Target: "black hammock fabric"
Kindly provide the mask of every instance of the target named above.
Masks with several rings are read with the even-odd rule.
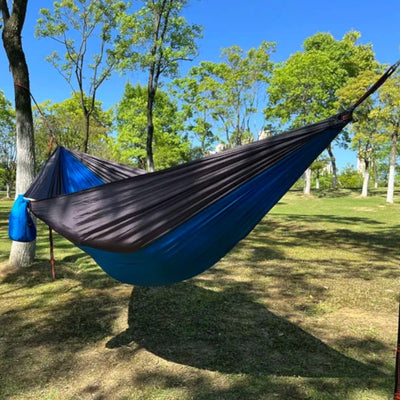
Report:
[[[312,162],[328,145],[351,119],[343,120],[341,114],[318,123],[217,154],[183,165],[152,173],[128,169],[125,173],[134,175],[106,183],[108,169],[113,169],[115,165],[100,162],[103,173],[103,180],[99,176],[97,159],[93,166],[93,157],[59,148],[50,159],[37,179],[25,195],[31,199],[30,208],[34,215],[91,255],[108,273],[121,281],[143,285],[157,285],[175,282],[192,276],[210,267],[224,255],[253,228],[303,173]],[[48,197],[49,187],[57,189]],[[49,170],[61,172],[57,175]]]

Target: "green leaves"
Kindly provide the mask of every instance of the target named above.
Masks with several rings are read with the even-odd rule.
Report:
[[[78,95],[74,95],[60,103],[53,103],[47,102],[41,105],[42,108],[56,137],[58,144],[68,148],[83,151],[83,147],[85,131],[85,119],[81,111],[80,99]],[[94,110],[92,115],[91,132],[91,142],[90,140],[88,151],[95,154],[107,156],[108,136],[112,129],[112,111],[103,111],[101,103],[96,100]],[[48,155],[49,132],[40,115],[35,112],[35,135],[36,153],[39,166],[47,159]],[[86,103],[89,100],[85,98]]]
[[[275,43],[264,42],[257,48],[252,48],[246,52],[238,46],[233,46],[222,50],[221,56],[224,60],[219,63],[202,61],[198,67],[193,67],[185,78],[176,81],[179,95],[184,103],[184,109],[191,121],[191,129],[199,139],[204,153],[210,144],[216,141],[218,134],[224,137],[218,140],[223,141],[230,147],[242,144],[253,140],[253,118],[257,113],[261,94],[268,80],[272,65],[270,57],[275,47]],[[215,128],[211,131],[211,122]]]
[[[180,61],[193,59],[197,54],[196,39],[201,37],[202,28],[195,24],[189,24],[180,13],[182,8],[187,2],[186,0],[156,0],[154,1],[143,1],[144,6],[138,10],[129,14],[124,14],[121,19],[121,33],[118,45],[118,54],[123,61],[119,68],[124,69],[139,69],[146,70],[153,68],[159,71],[159,75],[176,76]]]
[[[116,111],[116,128],[118,132],[114,151],[119,154],[121,161],[132,164],[144,169],[146,165],[147,115],[146,117],[147,97],[147,88],[138,84],[134,86],[128,83],[125,88],[124,96],[117,106]],[[167,93],[159,89],[156,94],[154,106],[154,124],[155,128],[153,141],[154,147],[154,158],[155,166],[159,169],[169,167],[188,160],[190,156],[190,143],[182,134],[183,124],[181,116],[175,103],[168,97]]]
[[[110,0],[64,0],[53,3],[53,9],[41,9],[35,33],[38,38],[51,38],[58,44],[60,49],[53,52],[47,59],[60,73],[75,91],[83,90],[91,98],[103,81],[109,77],[116,64],[115,51],[115,42],[117,38],[117,30],[119,22],[126,9],[127,5],[121,1],[114,2]],[[59,52],[63,52],[62,57]]]
[[[341,41],[334,39],[332,35],[327,33],[318,33],[306,39],[303,45],[305,51],[296,53],[291,56],[273,72],[268,90],[269,98],[269,103],[265,110],[266,119],[272,119],[282,125],[289,124],[294,127],[328,117],[337,111],[337,90],[344,86],[349,78],[357,76],[362,70],[373,67],[376,63],[370,45],[359,45],[355,43],[361,35],[357,32],[351,31],[345,35]]]

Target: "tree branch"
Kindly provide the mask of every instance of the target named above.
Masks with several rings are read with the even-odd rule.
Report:
[[[19,35],[21,35],[22,30],[25,19],[26,12],[27,6],[27,1],[29,0],[14,0],[13,3],[13,7],[11,17],[16,19],[17,23],[17,30]],[[6,0],[3,0],[4,3],[6,3]]]
[[[10,18],[9,7],[8,9],[7,1],[5,0],[0,0],[0,8],[1,10],[4,23]]]

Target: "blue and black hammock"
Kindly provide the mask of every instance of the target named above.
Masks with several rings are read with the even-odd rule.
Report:
[[[164,285],[188,279],[211,267],[243,239],[301,176],[308,167],[352,119],[352,111],[382,84],[396,70],[396,63],[349,110],[317,123],[168,169],[149,173],[82,153],[58,147],[44,166],[26,193],[17,200],[10,217],[10,237],[15,240],[32,240],[34,227],[27,210],[88,254],[111,276],[123,282],[143,286]]]

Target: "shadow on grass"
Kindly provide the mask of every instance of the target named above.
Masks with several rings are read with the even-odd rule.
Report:
[[[115,318],[119,315],[122,300],[103,291],[90,291],[86,293],[81,291],[66,293],[77,288],[73,287],[63,291],[59,289],[54,291],[46,289],[30,297],[28,301],[21,299],[18,307],[9,310],[0,316],[0,398],[8,398],[39,386],[43,386],[58,379],[67,377],[76,367],[76,355],[86,348],[95,346],[95,343],[110,335]],[[2,296],[2,301],[9,301],[17,296],[22,297],[20,289]]]
[[[129,303],[128,329],[106,343],[109,348],[119,347],[134,342],[149,351],[169,361],[204,369],[227,373],[256,375],[262,373],[285,376],[320,377],[337,377],[384,376],[383,372],[374,365],[367,365],[347,357],[326,345],[321,341],[285,319],[272,313],[261,305],[252,301],[238,285],[223,292],[217,292],[201,288],[192,283],[177,284],[169,287],[151,288],[134,288]]]
[[[256,262],[264,260],[281,259],[287,260],[285,248],[303,247],[310,249],[320,249],[343,250],[368,256],[371,261],[376,262],[388,261],[392,263],[396,260],[400,260],[398,249],[398,244],[400,240],[400,229],[398,225],[388,228],[386,224],[369,218],[351,217],[339,217],[331,215],[294,215],[277,214],[266,218],[260,222],[253,232],[240,246],[244,245],[253,250],[253,255],[250,254],[249,261]],[[353,226],[362,226],[364,223],[367,228],[364,230],[354,231]],[[396,269],[391,275],[386,277],[398,277],[400,272]],[[321,223],[328,228],[317,228],[315,223]],[[347,272],[353,276],[356,271],[351,267]],[[273,234],[276,230],[280,232],[276,239]],[[320,260],[321,264],[327,261],[329,265],[332,260]],[[335,224],[341,227],[336,227]]]

